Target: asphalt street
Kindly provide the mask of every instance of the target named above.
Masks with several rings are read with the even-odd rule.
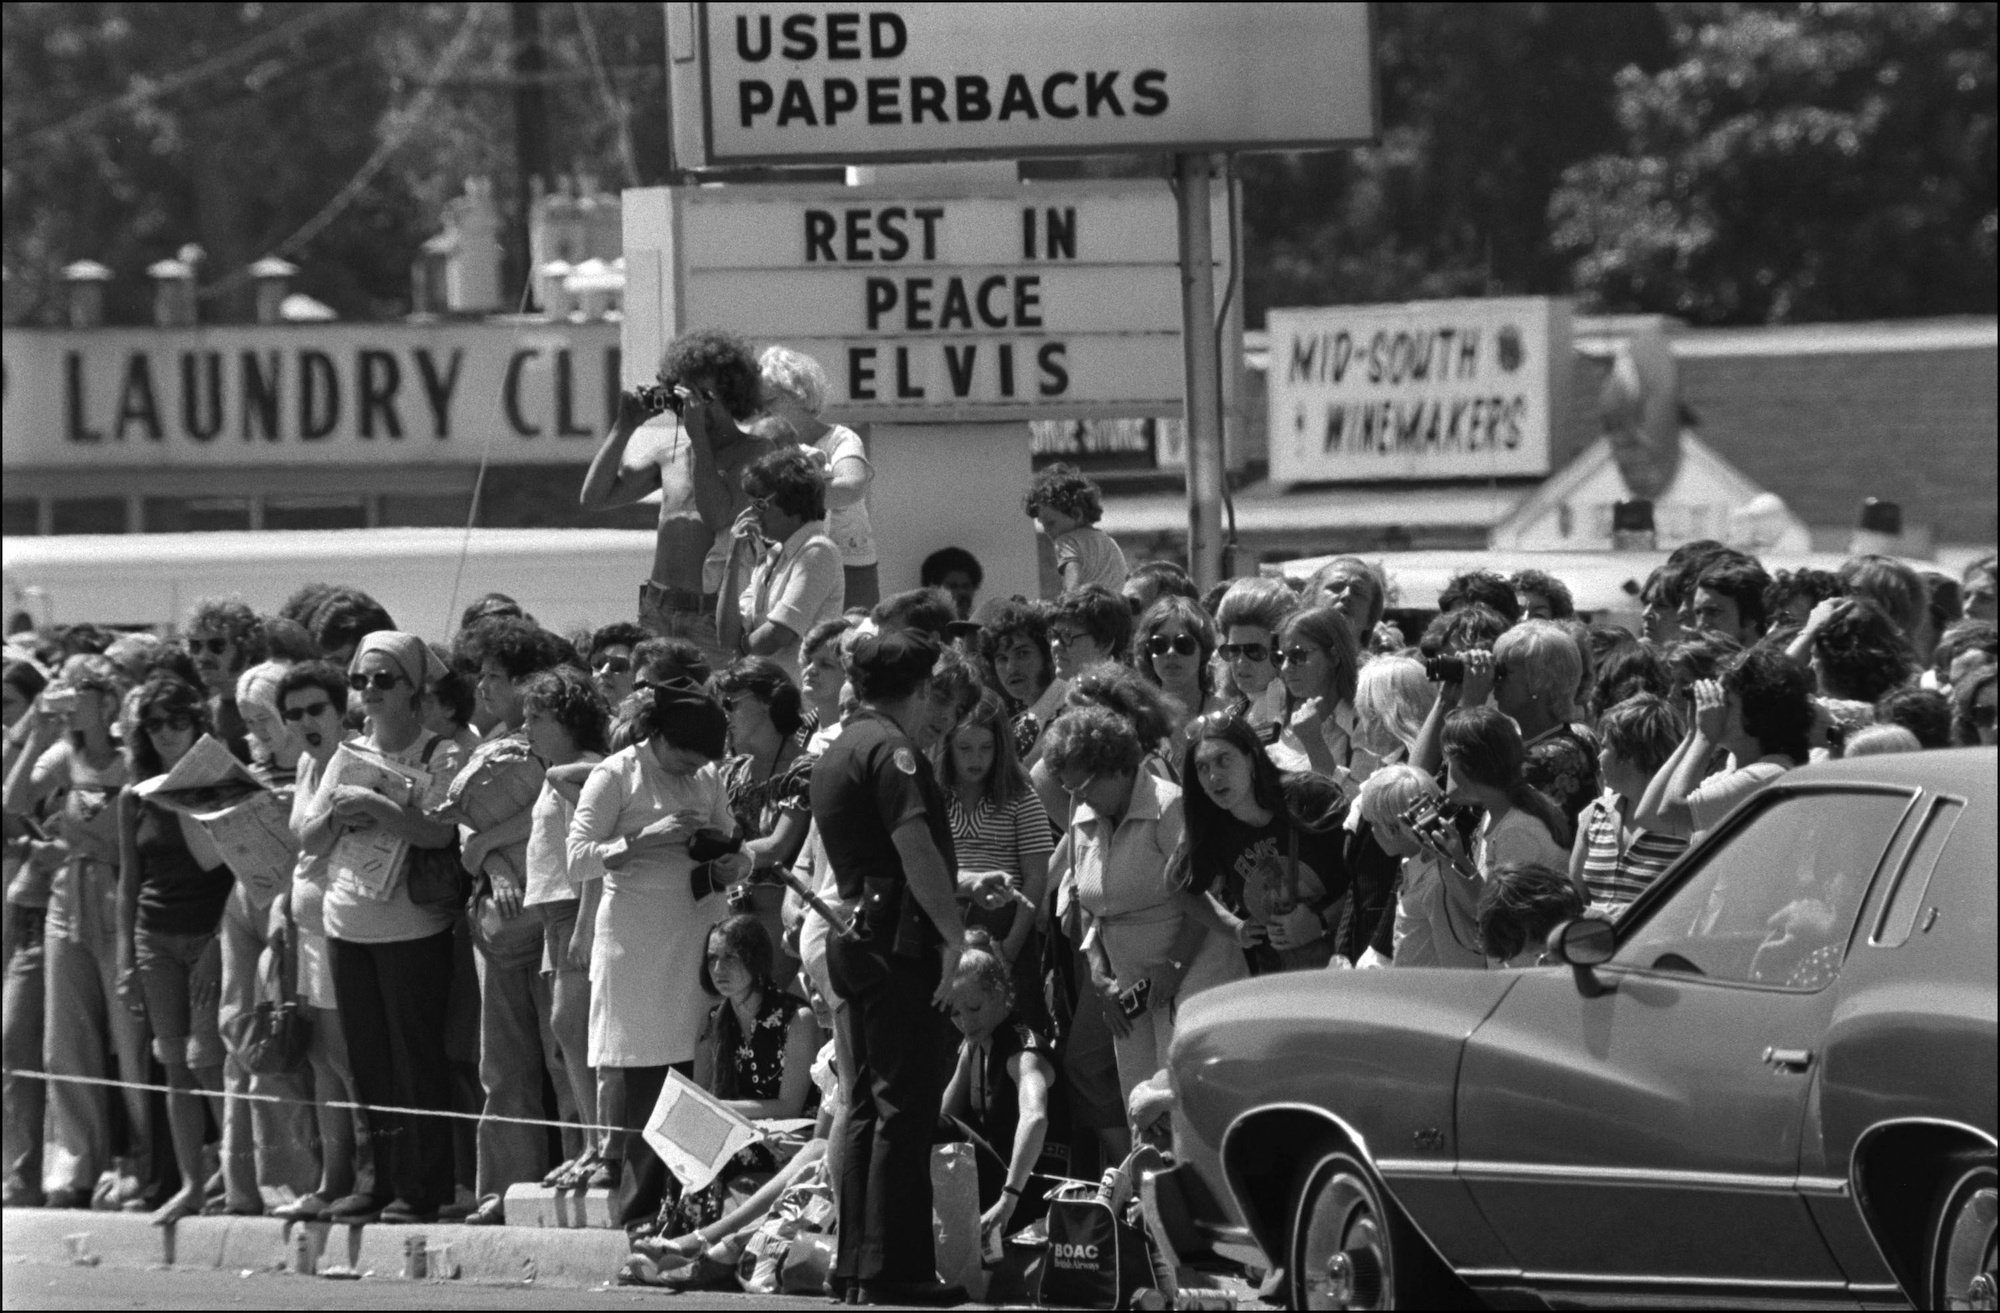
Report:
[[[4,1267],[0,1307],[9,1310],[284,1308],[288,1310],[383,1309],[625,1310],[647,1306],[741,1310],[822,1310],[831,1307],[824,1298],[708,1292],[682,1298],[663,1291],[614,1288],[575,1290],[521,1283],[506,1285],[459,1282],[415,1282],[396,1279],[338,1280],[273,1273],[103,1266],[91,1268],[10,1259]]]

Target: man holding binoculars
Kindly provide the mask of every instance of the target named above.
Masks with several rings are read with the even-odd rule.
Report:
[[[578,498],[584,508],[610,507],[638,501],[658,489],[662,495],[651,578],[640,586],[638,623],[657,635],[694,641],[718,670],[735,656],[719,644],[713,598],[726,589],[730,528],[748,502],[738,480],[742,470],[772,447],[740,426],[759,409],[759,370],[749,343],[719,330],[701,329],[677,336],[663,354],[657,383],[622,392],[612,428],[596,451]],[[636,465],[626,464],[627,447],[634,433],[651,418],[672,411],[678,420],[672,435]]]

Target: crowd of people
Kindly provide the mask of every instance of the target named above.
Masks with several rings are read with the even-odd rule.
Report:
[[[1291,970],[1532,966],[1552,926],[1587,910],[1615,918],[1695,839],[1766,782],[1815,758],[1995,743],[1995,558],[1952,578],[1879,556],[1779,574],[1713,541],[1682,546],[1645,583],[1642,633],[1581,618],[1560,578],[1466,569],[1418,633],[1391,620],[1392,584],[1370,561],[1341,557],[1304,582],[1241,577],[1204,593],[1169,562],[1129,563],[1101,529],[1098,489],[1063,465],[1039,472],[1023,503],[1055,548],[1060,594],[978,601],[980,563],[957,548],[926,561],[923,587],[878,599],[867,455],[852,430],[822,419],[826,380],[810,357],[705,331],[670,345],[657,394],[627,393],[581,493],[586,505],[662,493],[659,550],[631,621],[562,636],[498,593],[478,600],[443,642],[407,632],[360,590],[312,583],[270,615],[232,599],[198,603],[175,639],[76,625],[10,637],[6,664],[5,1203],[147,1210],[162,1224],[207,1211],[355,1222],[502,1221],[510,1185],[605,1189],[651,1280],[686,1286],[733,1279],[744,1238],[781,1189],[818,1172],[836,1206],[833,1290],[870,1302],[952,1302],[933,1259],[930,1154],[945,1115],[979,1143],[981,1229],[1012,1235],[1038,1218],[1050,1176],[1089,1177],[1146,1135],[1179,1001],[1218,983]],[[211,737],[287,805],[292,851],[271,870],[233,869],[204,823],[147,788]],[[670,1079],[690,1080],[746,1117],[814,1126],[746,1148],[725,1174],[762,1190],[686,1189],[639,1132]],[[295,1000],[306,1040],[293,1062],[267,1061],[269,1001]],[[675,436],[643,467],[625,463],[632,432],[666,406]]]

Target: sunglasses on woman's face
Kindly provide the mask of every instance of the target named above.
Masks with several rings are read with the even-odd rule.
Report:
[[[372,688],[377,691],[390,691],[407,680],[399,674],[383,671],[379,671],[371,675],[355,673],[349,675],[349,685],[352,690],[359,692]]]
[[[285,708],[281,713],[283,720],[292,723],[297,723],[309,718],[315,718],[325,714],[330,710],[330,702],[321,701],[304,707],[294,706]]]
[[[187,643],[190,654],[199,653],[205,651],[209,654],[219,656],[225,653],[232,645],[231,639],[224,637],[190,638]]]
[[[1227,661],[1241,660],[1256,664],[1272,659],[1272,650],[1268,645],[1260,643],[1225,643],[1218,648],[1219,654]]]
[[[150,734],[157,734],[190,730],[193,725],[192,719],[186,716],[172,716],[168,717],[148,717],[142,723],[144,730]]]
[[[1148,640],[1146,649],[1149,656],[1157,658],[1172,652],[1184,656],[1195,655],[1199,650],[1198,640],[1192,635],[1181,633],[1171,637],[1156,635]]]
[[[1273,652],[1272,660],[1275,665],[1281,666],[1291,663],[1302,663],[1310,661],[1317,653],[1315,649],[1301,645],[1295,645],[1280,652]]]
[[[622,675],[627,673],[633,668],[629,658],[618,656],[607,656],[599,659],[594,666],[595,672],[602,675]]]

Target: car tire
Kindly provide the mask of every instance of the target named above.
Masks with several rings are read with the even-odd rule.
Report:
[[[1945,1185],[1934,1208],[1927,1246],[1923,1307],[1937,1309],[1992,1308],[2000,1290],[2000,1280],[1996,1279],[1996,1216],[2000,1216],[2000,1200],[1996,1200],[1996,1169],[1993,1160],[1964,1155],[1949,1161]]]
[[[1376,1175],[1358,1155],[1341,1148],[1327,1153],[1301,1179],[1293,1200],[1287,1285],[1288,1306],[1295,1309],[1354,1309],[1375,1310],[1469,1306],[1465,1291],[1382,1189]]]

